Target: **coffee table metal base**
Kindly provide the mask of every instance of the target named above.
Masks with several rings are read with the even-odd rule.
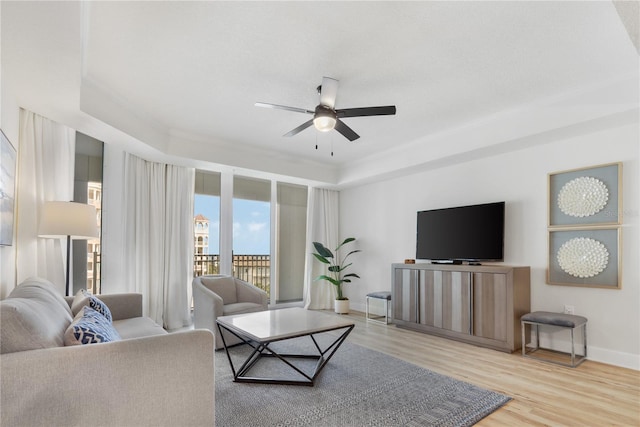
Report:
[[[320,347],[313,333],[303,334],[285,339],[297,338],[309,335],[318,354],[298,354],[278,353],[269,344],[283,340],[263,342],[255,342],[218,323],[217,324],[233,374],[235,382],[299,385],[313,386],[315,380],[324,367],[344,341],[354,327],[353,324],[334,330],[343,330],[341,334],[329,345],[324,350]],[[253,366],[262,358],[277,358],[304,378],[298,379],[263,377],[251,376],[250,372]],[[240,367],[236,370],[224,338],[223,329],[239,338],[254,349]],[[306,373],[287,359],[307,359],[316,360],[315,369],[310,373]]]

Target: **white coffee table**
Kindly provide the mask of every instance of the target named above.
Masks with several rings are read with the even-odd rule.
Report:
[[[218,317],[216,321],[234,377],[234,381],[240,382],[301,385],[313,386],[315,379],[343,342],[354,327],[354,323],[331,314],[307,310],[302,308],[286,308],[252,313]],[[301,379],[261,377],[251,376],[249,372],[259,359],[264,357],[275,357],[305,378]],[[296,338],[309,336],[314,345],[315,354],[283,354],[274,350],[270,345],[275,342]],[[244,362],[240,368],[236,370],[224,338],[223,329],[236,336],[254,349]],[[315,368],[312,373],[306,373],[287,360],[293,358],[316,359]],[[324,350],[319,344],[314,335],[335,330],[341,332]]]

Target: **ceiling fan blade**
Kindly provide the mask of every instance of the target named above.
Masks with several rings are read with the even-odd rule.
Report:
[[[283,136],[286,137],[290,137],[295,135],[304,130],[312,125],[313,125],[313,119],[310,120],[297,127]]]
[[[267,103],[257,102],[254,105],[258,107],[263,107],[268,108],[285,110],[290,111],[310,114],[314,114],[314,111],[309,110],[301,108],[285,106],[281,105]]]
[[[335,130],[342,134],[345,137],[350,141],[353,141],[361,137],[356,133],[348,126],[345,123],[338,119],[336,122],[335,126]]]
[[[337,116],[341,118],[354,117],[370,116],[389,115],[396,115],[396,106],[377,106],[379,107],[374,107],[352,108],[337,110],[336,111]]]
[[[338,80],[327,77],[323,77],[321,86],[320,97],[320,104],[329,108],[334,109],[337,95],[338,84]]]

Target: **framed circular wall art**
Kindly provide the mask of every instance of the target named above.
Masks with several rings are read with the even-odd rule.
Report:
[[[595,287],[617,289],[621,288],[621,248],[620,244],[622,217],[622,163],[618,162],[548,174],[548,260],[547,283],[554,285],[561,285]]]
[[[620,288],[620,228],[593,227],[584,229],[572,228],[549,230],[549,254],[547,282],[550,284],[610,288],[616,289]]]
[[[548,227],[566,227],[592,225],[616,225],[621,223],[622,201],[620,185],[622,176],[622,163],[612,163],[586,168],[577,169],[549,174],[548,179],[549,208],[548,217]]]

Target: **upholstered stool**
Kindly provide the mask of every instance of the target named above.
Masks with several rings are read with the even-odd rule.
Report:
[[[581,316],[559,313],[539,311],[527,314],[521,317],[522,341],[522,354],[523,356],[555,363],[566,366],[575,367],[582,363],[587,357],[587,334],[586,330],[587,318]],[[568,353],[540,347],[539,326],[544,325],[570,329],[571,337],[571,352]],[[570,355],[570,363],[560,361],[538,356],[534,356],[531,354],[540,349],[552,352],[566,355]],[[527,351],[525,332],[526,325],[531,325],[531,329],[535,326],[536,335],[535,344],[531,350]],[[575,352],[574,331],[582,326],[583,344],[583,354],[577,356]]]
[[[389,302],[391,299],[391,292],[385,291],[381,291],[370,293],[366,295],[366,313],[365,313],[367,321],[376,322],[385,324],[389,324]],[[384,316],[370,317],[369,307],[369,303],[371,298],[375,299],[384,300],[384,308],[385,312]],[[379,319],[384,318],[384,321]]]

